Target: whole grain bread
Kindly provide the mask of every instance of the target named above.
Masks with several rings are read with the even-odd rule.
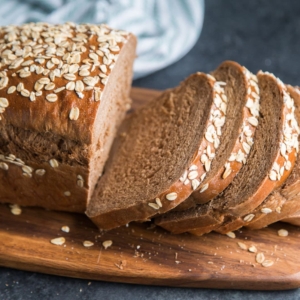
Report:
[[[222,134],[219,139],[220,146],[215,150],[215,159],[211,162],[206,155],[201,156],[201,161],[209,166],[206,171],[206,176],[204,180],[192,195],[175,209],[176,211],[185,210],[198,204],[205,203],[219,195],[231,182],[246,161],[248,154],[253,143],[253,138],[257,123],[257,117],[259,113],[259,93],[256,76],[252,74],[244,67],[233,61],[225,61],[212,73],[215,78],[220,81],[225,83],[224,87],[226,96],[227,104],[225,124],[222,129]]]
[[[203,209],[199,207],[182,212],[175,217],[176,212],[172,212],[157,219],[155,223],[175,233],[187,231],[196,234],[202,234],[207,231],[207,225],[211,229],[217,230],[222,224],[230,222],[241,216],[246,212],[251,211],[261,203],[271,191],[283,182],[287,177],[292,168],[287,167],[282,169],[281,165],[285,166],[288,160],[293,165],[296,155],[296,148],[292,146],[285,152],[281,156],[281,147],[282,135],[284,126],[293,128],[296,125],[294,120],[292,125],[286,121],[288,115],[292,117],[293,100],[285,93],[285,86],[271,74],[266,74],[260,72],[258,76],[261,93],[261,104],[260,117],[254,139],[255,143],[250,151],[247,163],[241,170],[239,174],[235,177],[231,185],[220,195],[211,202],[207,210],[203,215]],[[202,218],[207,219],[208,214],[213,221],[208,224],[201,220]],[[281,172],[274,171],[275,162],[280,165]],[[295,135],[293,135],[293,144],[295,139]],[[272,175],[275,172],[276,178]]]
[[[43,23],[32,23],[19,26],[10,26],[0,27],[0,198],[0,202],[14,203],[25,206],[40,206],[48,209],[78,212],[84,212],[96,184],[101,174],[116,132],[130,104],[129,95],[132,76],[132,66],[135,56],[136,38],[127,32],[114,30],[105,25],[99,25],[66,23],[61,25],[51,25]]]
[[[200,73],[189,76],[179,87],[167,91],[147,105],[134,113],[125,120],[115,141],[105,172],[96,189],[87,210],[88,217],[101,229],[109,229],[126,224],[132,221],[143,221],[154,215],[163,213],[175,207],[187,198],[199,185],[205,172],[205,168],[200,161],[200,157],[204,152],[211,156],[211,150],[215,145],[206,140],[205,136],[215,122],[220,126],[216,121],[224,117],[213,102],[216,95],[221,98],[223,97],[223,87],[213,77]],[[216,127],[215,136],[220,132]]]
[[[263,195],[268,191],[272,191],[272,186],[274,190],[283,183],[292,171],[295,161],[298,148],[298,135],[299,131],[297,122],[295,116],[295,108],[293,99],[290,96],[285,85],[277,78],[272,74],[260,72],[258,75],[262,101],[268,97],[274,97],[276,102],[281,103],[280,115],[274,120],[280,120],[277,126],[277,130],[275,138],[278,137],[278,141],[269,141],[276,151],[273,155],[273,159],[271,169],[267,172],[268,178],[263,179],[254,194],[254,203],[263,203],[253,210],[253,205],[245,206],[243,214],[239,216],[236,214],[226,215],[221,225],[214,228],[216,232],[225,233],[235,230],[250,223],[254,219],[268,214],[282,205],[282,198],[278,197],[271,197],[268,204],[264,203],[265,198]],[[200,235],[202,230],[195,229],[192,233]],[[267,110],[262,110],[262,117],[265,117]],[[277,91],[272,85],[272,81],[277,84]],[[255,176],[260,176],[258,168]],[[258,165],[263,167],[263,161]],[[255,145],[259,142],[256,138]],[[261,127],[257,128],[259,133]],[[239,194],[235,195],[240,198]],[[262,155],[262,158],[267,157]],[[275,171],[276,176],[273,175]]]
[[[252,216],[250,224],[242,224],[252,229],[259,229],[267,226],[272,223],[279,221],[282,221],[297,225],[297,216],[300,210],[300,163],[298,156],[295,165],[290,175],[285,183],[268,197],[257,210],[257,212],[254,212],[250,215]],[[295,108],[295,117],[299,125],[300,119],[300,95],[298,87],[293,87],[288,85],[287,88],[291,96],[294,100]]]

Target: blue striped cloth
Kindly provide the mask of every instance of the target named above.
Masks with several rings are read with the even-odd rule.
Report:
[[[38,22],[61,23],[67,21],[71,21],[79,23],[106,23],[113,27],[133,32],[138,38],[138,44],[137,57],[134,67],[135,79],[156,71],[178,60],[186,54],[193,46],[196,42],[201,31],[202,27],[204,12],[204,0],[92,0],[0,0],[0,25],[16,24],[20,24],[28,22]]]

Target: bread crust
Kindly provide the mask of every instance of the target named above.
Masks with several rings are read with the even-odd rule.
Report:
[[[295,214],[281,220],[282,222],[289,223],[296,226],[300,226],[300,215],[298,211],[296,214],[295,212]]]
[[[8,124],[30,130],[40,132],[50,131],[53,133],[71,140],[78,140],[85,144],[91,144],[94,122],[98,110],[101,105],[101,101],[95,101],[94,89],[83,91],[84,97],[80,99],[74,90],[64,90],[55,94],[59,98],[54,102],[50,102],[46,100],[47,96],[54,93],[54,90],[67,85],[70,81],[62,76],[69,73],[64,74],[60,77],[56,76],[54,81],[49,81],[55,83],[55,88],[50,90],[41,89],[43,92],[41,96],[36,96],[36,101],[30,101],[29,97],[25,97],[17,90],[11,94],[7,93],[9,87],[14,86],[16,87],[23,82],[24,88],[30,92],[35,91],[34,85],[39,80],[43,78],[50,79],[50,72],[46,75],[36,73],[36,71],[30,72],[30,76],[22,78],[19,71],[25,68],[21,64],[19,67],[11,69],[7,65],[3,65],[0,70],[5,73],[9,83],[4,87],[0,89],[0,97],[6,98],[10,104],[1,115],[0,127],[4,126]],[[90,47],[96,47],[97,50],[100,42],[97,41],[97,35],[90,35],[88,40],[82,45],[90,50]],[[121,50],[128,43],[136,43],[136,38],[130,33],[123,42],[117,44]],[[80,112],[78,120],[70,120],[69,114],[72,107],[78,107]],[[81,54],[81,58],[78,64],[80,68],[86,59],[90,59],[89,54],[95,52],[86,51]],[[48,59],[44,59],[45,63],[32,63],[39,66],[51,71],[55,70],[55,65],[51,68],[47,68]],[[98,76],[101,72],[98,66],[89,76]],[[99,87],[102,92],[106,86],[99,80],[95,87]],[[86,76],[81,76],[75,72],[76,78],[71,81],[83,80]],[[0,33],[0,41],[6,35],[5,26]],[[25,58],[23,63],[38,58],[38,56]],[[49,58],[54,58],[62,60],[61,56],[53,55]],[[75,28],[71,27],[70,32],[75,35]],[[0,46],[8,44],[4,39]],[[112,71],[107,67],[107,76]],[[103,63],[101,57],[97,55],[100,63]],[[112,53],[117,54],[122,50]]]

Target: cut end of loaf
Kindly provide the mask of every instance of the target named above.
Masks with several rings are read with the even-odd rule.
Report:
[[[144,220],[158,213],[162,213],[177,205],[188,197],[193,190],[194,176],[199,176],[194,160],[197,156],[210,113],[212,104],[212,84],[209,78],[203,74],[194,74],[182,83],[178,88],[165,92],[157,99],[131,116],[123,123],[118,137],[114,144],[107,170],[95,192],[86,214],[101,228],[111,228],[137,220]],[[188,172],[187,177],[191,180],[187,185],[180,180],[186,169]]]

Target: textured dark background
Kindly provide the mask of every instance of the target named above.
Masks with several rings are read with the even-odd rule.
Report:
[[[224,60],[228,59],[237,61],[254,72],[260,69],[267,70],[277,75],[285,82],[300,85],[299,71],[300,37],[300,1],[294,0],[207,0],[203,31],[197,44],[185,57],[173,65],[147,77],[135,81],[134,86],[162,89],[173,87],[190,74],[197,71],[209,72],[215,68]],[[207,290],[175,288],[155,287],[99,282],[93,282],[88,286],[89,281],[58,277],[0,268],[0,300],[21,299],[62,299],[66,300],[81,299],[141,299],[154,300],[171,299],[213,299],[231,300],[238,299],[273,299],[300,299],[300,290],[273,292]]]
[[[294,0],[273,0],[269,1],[263,0],[206,0],[206,5],[203,29],[199,41],[195,46],[186,56],[176,63],[164,69],[144,78],[134,81],[135,86],[163,89],[176,85],[191,73],[199,71],[208,72],[214,69],[224,60],[234,60],[247,67],[250,71],[267,70],[275,74],[285,82],[300,85],[299,71],[300,53],[300,1]]]

